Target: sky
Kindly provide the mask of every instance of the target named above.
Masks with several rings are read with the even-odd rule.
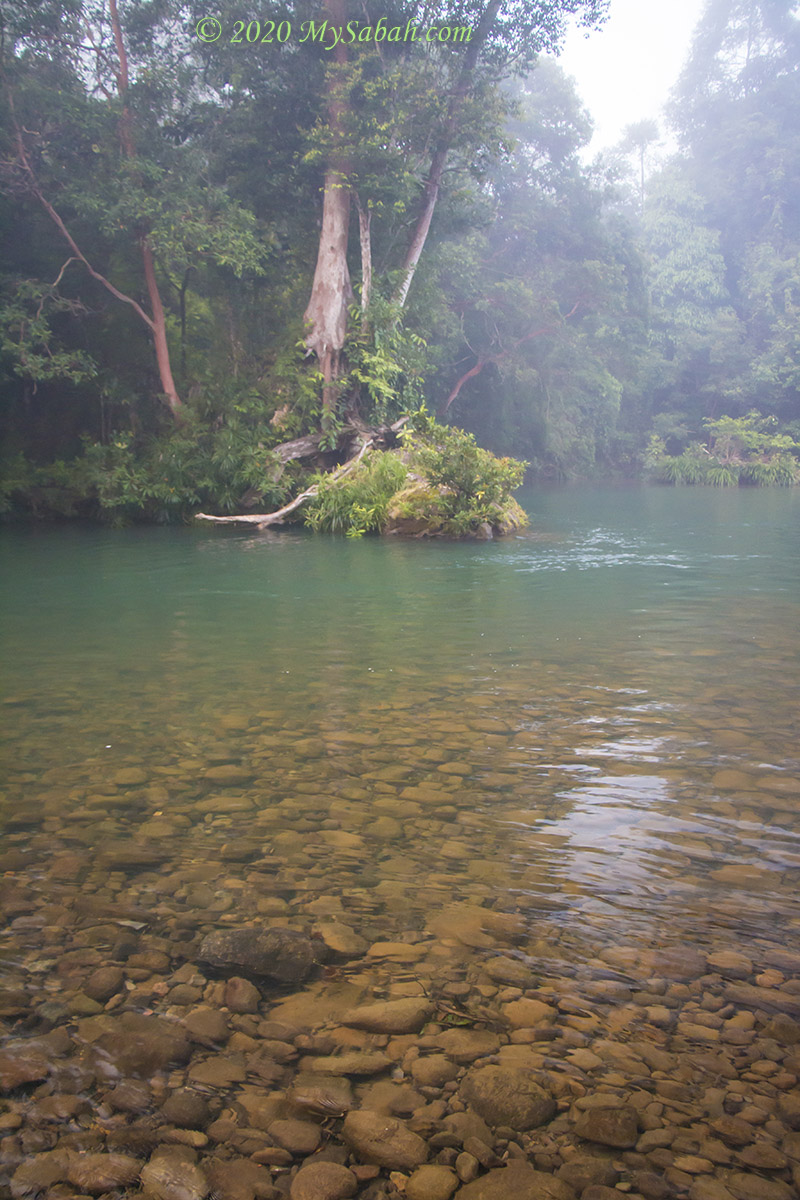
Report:
[[[589,157],[619,141],[625,126],[648,117],[658,118],[686,58],[694,29],[704,9],[704,0],[610,0],[610,15],[602,29],[588,34],[577,28],[571,29],[559,61],[566,72],[576,80],[579,94],[594,120],[595,134],[589,149]]]

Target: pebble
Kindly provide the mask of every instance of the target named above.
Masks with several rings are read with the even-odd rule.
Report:
[[[333,1162],[317,1162],[304,1165],[292,1181],[289,1193],[291,1200],[347,1200],[355,1195],[358,1188],[358,1180],[352,1172],[344,1166]]]
[[[309,938],[291,928],[278,926],[256,926],[237,929],[217,930],[205,937],[198,950],[198,961],[215,969],[274,979],[281,983],[297,983],[306,978],[312,969],[314,958],[313,946]]]
[[[405,1170],[419,1166],[428,1159],[428,1149],[424,1140],[411,1130],[401,1121],[378,1112],[363,1109],[349,1112],[342,1127],[342,1137],[354,1153],[364,1161],[392,1169]]]
[[[450,1200],[459,1185],[459,1178],[454,1172],[445,1166],[431,1165],[425,1165],[420,1167],[412,1173],[406,1184],[405,1189],[407,1200]]]
[[[433,1013],[435,1007],[425,998],[408,998],[367,1005],[346,1011],[341,1018],[343,1024],[378,1033],[397,1034],[415,1033],[419,1031]]]
[[[593,1142],[620,1149],[631,1148],[638,1143],[638,1113],[632,1106],[598,1107],[592,1108],[581,1114],[575,1124],[575,1132],[580,1137]]]
[[[532,1079],[529,1072],[522,1069],[489,1065],[470,1067],[459,1089],[460,1096],[469,1105],[491,1126],[505,1125],[520,1131],[530,1130],[551,1120],[557,1110],[554,1097]]]
[[[159,1200],[204,1200],[210,1190],[206,1177],[199,1167],[189,1162],[160,1157],[151,1159],[141,1171],[141,1182],[146,1191]]]
[[[7,914],[8,985],[0,991],[0,1017],[9,1033],[0,1052],[0,1142],[14,1200],[142,1192],[155,1200],[313,1200],[405,1194],[407,1200],[670,1200],[790,1200],[800,1186],[800,952],[791,949],[800,926],[791,911],[797,855],[765,837],[764,861],[741,862],[740,829],[786,825],[793,796],[746,763],[776,760],[773,730],[749,739],[736,709],[714,710],[725,684],[700,690],[707,737],[684,743],[688,763],[652,770],[670,787],[669,811],[656,798],[634,811],[637,822],[592,842],[592,854],[628,853],[633,838],[659,839],[667,853],[648,883],[675,921],[643,937],[634,924],[608,923],[615,883],[598,875],[594,890],[562,873],[560,825],[588,780],[571,772],[576,721],[581,726],[581,758],[607,769],[606,745],[623,711],[658,730],[665,720],[657,707],[558,682],[540,661],[549,701],[537,706],[507,671],[485,689],[457,681],[423,693],[395,671],[370,681],[362,728],[354,729],[325,701],[317,724],[315,691],[301,718],[290,707],[228,702],[195,733],[108,768],[91,758],[54,771],[25,770],[35,813],[20,816],[23,790],[15,784],[0,867],[0,899]],[[696,793],[713,786],[709,751],[728,730],[731,774],[716,779],[715,826],[698,827]],[[646,770],[633,760],[591,784],[616,796]],[[618,808],[592,804],[599,819],[623,810]]]

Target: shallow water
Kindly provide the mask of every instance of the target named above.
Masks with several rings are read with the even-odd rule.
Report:
[[[32,1007],[52,996],[69,1007],[81,983],[57,966],[64,951],[89,944],[107,956],[125,910],[145,928],[141,949],[156,948],[178,966],[209,928],[264,918],[308,930],[333,912],[367,945],[380,940],[420,944],[434,970],[469,972],[491,949],[485,937],[469,934],[475,907],[518,916],[517,954],[547,979],[592,982],[604,962],[641,980],[651,977],[653,948],[735,949],[763,962],[774,949],[800,952],[800,793],[797,740],[800,495],[785,491],[630,488],[529,491],[530,530],[507,540],[480,544],[332,539],[299,532],[242,533],[217,529],[4,531],[3,638],[7,777],[0,815],[6,824],[2,855],[10,922],[5,932],[6,987],[25,989]]]

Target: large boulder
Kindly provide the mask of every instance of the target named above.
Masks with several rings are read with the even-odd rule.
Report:
[[[253,927],[235,929],[217,930],[205,937],[198,951],[198,961],[219,971],[271,979],[281,983],[294,984],[302,981],[308,976],[314,966],[314,955],[311,940],[297,931],[286,927]]]

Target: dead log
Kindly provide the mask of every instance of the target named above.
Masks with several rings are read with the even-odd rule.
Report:
[[[253,525],[260,529],[282,522],[283,518],[298,508],[308,499],[318,495],[319,485],[312,485],[288,504],[270,514],[252,514],[221,517],[202,513],[196,514],[196,519],[217,523]],[[327,476],[332,481],[343,477],[349,473],[373,444],[372,439],[364,440],[358,453]]]

